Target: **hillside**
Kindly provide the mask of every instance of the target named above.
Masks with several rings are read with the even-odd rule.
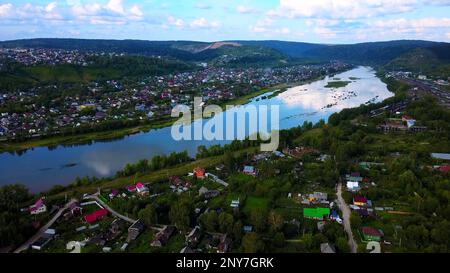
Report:
[[[131,40],[93,40],[71,39],[32,39],[28,40],[21,40],[0,42],[0,47],[47,48],[54,48],[70,50],[117,52],[135,55],[158,56],[175,58],[187,62],[205,62],[212,65],[225,66],[273,66],[298,63],[315,62],[324,62],[332,60],[340,60],[357,64],[380,66],[392,65],[411,70],[415,69],[419,66],[429,66],[424,70],[439,74],[445,74],[450,63],[450,44],[416,40],[406,40],[336,45],[330,45],[270,40],[264,41],[228,41],[211,43],[191,41],[153,41]]]
[[[450,73],[450,56],[448,56],[447,52],[450,52],[450,48],[448,45],[446,51],[441,50],[446,47],[434,47],[426,49],[424,48],[418,48],[404,54],[396,58],[385,65],[385,69],[413,71],[411,72],[421,73],[434,76],[447,78]]]
[[[20,40],[0,42],[0,48],[9,48],[13,47],[30,48],[49,48],[69,50],[92,51],[98,51],[124,53],[134,55],[159,56],[175,58],[187,62],[205,62],[217,65],[240,65],[241,63],[245,65],[277,65],[288,59],[285,55],[274,49],[267,47],[246,45],[242,46],[239,44],[222,42],[212,43],[185,41],[152,41],[130,40],[95,40],[73,39],[31,39],[27,40]]]
[[[196,69],[193,65],[181,61],[169,59],[162,59],[150,57],[138,56],[124,56],[120,57],[93,57],[89,60],[90,66],[64,65],[48,66],[44,65],[25,67],[17,64],[7,71],[0,74],[0,88],[8,89],[12,89],[48,83],[72,83],[87,82],[95,80],[108,80],[126,77],[138,77],[144,75],[161,75],[173,72],[181,72]]]

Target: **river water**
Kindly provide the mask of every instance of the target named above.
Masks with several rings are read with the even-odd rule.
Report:
[[[76,177],[92,176],[101,177],[108,177],[114,175],[116,171],[121,169],[128,163],[133,163],[141,159],[150,158],[154,156],[174,152],[188,151],[190,155],[194,156],[199,145],[210,146],[216,144],[224,144],[228,141],[175,141],[171,134],[171,127],[155,130],[125,137],[121,139],[107,142],[94,142],[90,144],[67,147],[59,146],[55,148],[42,147],[31,149],[22,154],[4,153],[0,154],[0,186],[13,183],[25,184],[31,191],[36,192],[47,190],[54,185],[67,185],[74,181]],[[352,70],[308,84],[291,88],[269,99],[267,97],[270,93],[255,98],[249,103],[256,106],[265,105],[279,105],[279,129],[287,129],[301,125],[305,121],[316,123],[322,119],[327,120],[330,115],[343,109],[355,107],[371,102],[380,102],[394,95],[388,90],[386,85],[375,75],[375,71],[368,67],[359,67]],[[339,88],[325,88],[329,81],[352,81],[347,86]],[[225,113],[214,117],[215,118],[224,118]]]

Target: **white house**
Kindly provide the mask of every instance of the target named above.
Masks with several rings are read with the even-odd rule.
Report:
[[[35,204],[30,206],[29,209],[31,215],[37,215],[43,213],[47,211],[47,208],[42,199],[38,199]]]
[[[360,189],[359,182],[348,181],[347,183],[347,187],[348,191],[353,191],[351,192],[358,191]]]

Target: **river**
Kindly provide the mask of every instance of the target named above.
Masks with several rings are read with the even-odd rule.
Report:
[[[113,175],[128,163],[133,163],[141,159],[150,158],[156,155],[167,154],[173,152],[188,151],[190,155],[194,156],[199,145],[210,146],[216,144],[224,144],[228,141],[175,141],[171,135],[171,127],[159,129],[128,136],[121,139],[107,142],[94,142],[90,144],[67,147],[60,146],[50,149],[46,147],[42,147],[31,149],[22,154],[4,153],[0,154],[0,186],[13,183],[25,184],[33,192],[46,191],[54,185],[67,185],[74,181],[76,177],[92,176],[101,177],[108,177]],[[330,115],[343,109],[355,107],[370,102],[379,102],[393,96],[384,83],[375,75],[375,71],[369,67],[360,67],[308,84],[291,88],[268,99],[266,94],[253,99],[250,103],[256,106],[263,105],[280,105],[280,129],[287,129],[301,125],[305,121],[316,123],[322,119],[327,120]],[[347,86],[339,88],[325,88],[328,82],[337,80],[344,81],[351,81]],[[215,118],[221,118],[218,114]]]

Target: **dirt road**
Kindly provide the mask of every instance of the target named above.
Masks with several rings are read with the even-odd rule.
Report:
[[[344,230],[345,230],[347,234],[349,239],[348,242],[351,252],[352,253],[357,253],[357,245],[354,239],[352,229],[351,230],[350,218],[351,212],[349,207],[346,203],[342,196],[342,183],[339,183],[337,187],[337,199],[338,197],[337,203],[339,208],[342,212],[343,216],[343,220]]]

